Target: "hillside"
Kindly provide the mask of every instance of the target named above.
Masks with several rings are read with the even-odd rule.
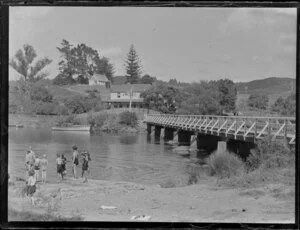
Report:
[[[264,93],[268,95],[275,94],[280,94],[278,95],[284,94],[288,94],[294,90],[295,90],[295,88],[296,80],[291,78],[279,78],[271,77],[273,78],[268,78],[260,80],[256,80],[248,82],[240,82],[236,83],[238,92],[242,94],[249,93],[257,92],[258,93]]]

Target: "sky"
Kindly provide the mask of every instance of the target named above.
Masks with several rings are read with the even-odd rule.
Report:
[[[142,74],[148,74],[164,81],[174,78],[182,82],[198,82],[202,80],[216,80],[222,78],[228,78],[236,82],[242,82],[272,77],[285,77],[296,78],[296,25],[297,15],[296,8],[182,8],[116,7],[16,7],[10,7],[9,48],[10,59],[26,43],[32,45],[35,49],[39,58],[47,56],[54,61],[45,70],[50,73],[49,78],[53,79],[59,73],[58,62],[62,60],[57,49],[63,38],[74,45],[83,43],[97,50],[101,56],[108,57],[115,68],[115,76],[125,75],[125,60],[131,44],[133,44],[141,61],[142,67]],[[18,74],[10,66],[9,73],[9,79],[14,80],[18,78]]]

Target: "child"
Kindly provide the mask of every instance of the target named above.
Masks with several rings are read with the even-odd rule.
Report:
[[[27,197],[29,197],[33,206],[35,205],[33,195],[36,191],[36,182],[34,170],[30,170],[29,173],[29,177],[26,183],[26,193]]]
[[[34,163],[34,167],[36,182],[38,179],[40,168],[40,160],[38,156],[36,156],[35,159]]]
[[[73,175],[76,180],[77,178],[76,167],[77,167],[79,163],[78,156],[79,158],[79,154],[77,150],[77,146],[73,146],[72,148],[73,150],[72,161],[73,165],[72,163]]]
[[[65,156],[63,155],[65,154],[61,154],[62,162],[62,170],[63,172],[62,173],[65,177],[66,173],[66,164],[67,160]]]
[[[60,154],[57,154],[56,162],[57,166],[57,170],[58,178],[62,180],[63,180],[63,170],[62,163],[62,159]]]
[[[85,179],[84,179],[83,183],[88,182],[87,175],[88,177],[87,173],[88,175],[88,157],[87,153],[85,153],[83,158],[82,169],[82,175],[83,175]]]
[[[48,162],[46,154],[44,154],[42,160],[41,158],[40,163],[42,174],[42,183],[46,183],[46,179],[47,169]]]

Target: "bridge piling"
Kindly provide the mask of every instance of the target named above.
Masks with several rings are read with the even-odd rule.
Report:
[[[160,126],[155,126],[155,127],[154,131],[155,129],[154,134],[155,138],[158,139],[159,138],[160,140],[161,132],[162,127]]]
[[[178,141],[180,147],[180,145],[189,146],[190,144],[191,136],[191,132],[183,130],[179,130],[178,133]]]
[[[147,124],[147,133],[150,134],[151,134],[152,130],[152,126],[149,124]]]
[[[166,127],[164,130],[164,139],[165,141],[169,141],[174,139],[174,133],[175,129],[169,128]]]

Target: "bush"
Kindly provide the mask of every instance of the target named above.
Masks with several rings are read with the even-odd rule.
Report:
[[[266,140],[262,140],[257,143],[257,149],[253,150],[249,157],[247,158],[246,165],[248,169],[249,170],[253,170],[261,166],[262,165],[267,168],[280,168],[292,166],[295,164],[295,154],[281,143],[279,142],[272,142],[270,143]]]
[[[54,103],[44,102],[39,102],[35,103],[33,107],[33,111],[35,114],[42,115],[54,115],[56,114],[55,109],[56,105]]]
[[[255,94],[251,94],[248,99],[248,102],[247,102],[249,106],[254,108],[261,109],[266,109],[268,105],[268,102],[269,100],[267,95]]]
[[[125,111],[120,114],[120,123],[123,124],[129,125],[133,127],[137,125],[137,123],[138,119],[136,114],[135,112]]]
[[[30,96],[31,100],[36,101],[48,102],[48,103],[52,102],[53,98],[53,96],[48,89],[43,86],[39,85],[33,85],[30,92]]]
[[[232,176],[234,176],[244,171],[244,165],[242,161],[238,156],[228,152],[229,151],[216,151],[210,155],[206,161],[209,167],[211,175],[215,175],[220,178],[228,178]]]
[[[89,113],[87,119],[88,123],[92,126],[101,127],[104,123],[104,122],[107,118],[107,114],[95,114]]]
[[[85,125],[87,123],[84,119],[80,118],[75,115],[68,115],[70,116],[60,118],[57,123],[57,126],[64,127],[66,127],[72,125]]]
[[[87,110],[84,98],[79,96],[76,96],[71,98],[67,100],[66,99],[65,105],[71,112],[71,113],[75,114],[79,114],[87,112]]]
[[[69,115],[69,112],[66,106],[62,105],[57,105],[54,110],[55,114],[58,115]]]

